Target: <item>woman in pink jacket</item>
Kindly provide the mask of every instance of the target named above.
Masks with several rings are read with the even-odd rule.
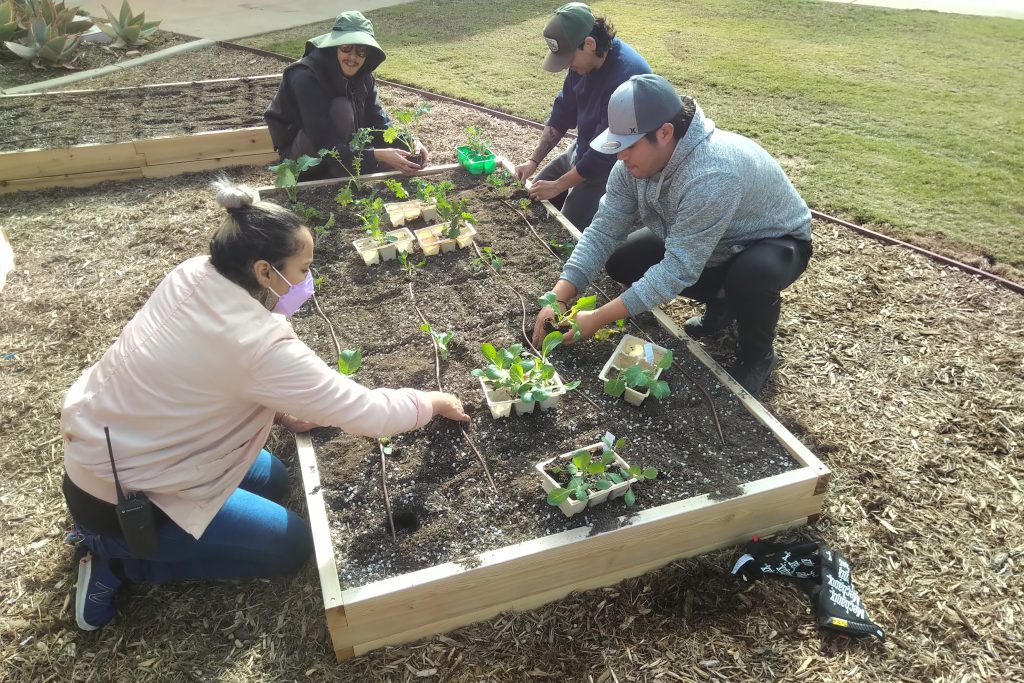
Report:
[[[307,522],[278,503],[288,490],[285,465],[262,448],[276,419],[298,432],[319,425],[335,426],[354,434],[379,437],[422,427],[435,415],[461,421],[470,420],[455,395],[411,389],[368,389],[331,369],[297,338],[287,319],[312,296],[313,237],[297,216],[247,188],[218,183],[217,201],[229,213],[210,241],[210,255],[189,259],[170,272],[100,360],[84,372],[65,397],[61,420],[65,451],[64,494],[80,538],[76,617],[79,627],[91,631],[108,623],[115,614],[114,596],[122,583],[267,576],[294,573],[310,555],[311,539]],[[113,466],[125,497],[142,496],[151,503],[153,524],[147,525],[144,512],[119,512]]]

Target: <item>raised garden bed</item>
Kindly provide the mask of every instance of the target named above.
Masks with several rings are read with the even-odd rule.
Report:
[[[337,656],[344,659],[386,644],[403,642],[487,617],[505,609],[533,607],[576,590],[612,583],[682,557],[804,521],[819,512],[829,471],[731,380],[694,343],[685,341],[664,314],[641,316],[638,333],[675,352],[677,363],[662,373],[673,393],[637,408],[604,393],[599,373],[619,340],[593,341],[557,349],[551,357],[563,379],[582,383],[554,409],[493,420],[473,369],[486,363],[478,348],[485,341],[503,347],[523,340],[524,327],[531,327],[537,299],[555,281],[561,265],[542,243],[572,240],[562,223],[535,204],[522,215],[505,190],[493,190],[461,170],[447,173],[476,219],[476,243],[501,256],[505,264],[496,274],[469,249],[433,256],[409,275],[397,260],[367,267],[350,246],[359,222],[332,202],[338,186],[325,183],[298,190],[297,199],[306,207],[337,214],[335,227],[318,241],[314,265],[321,282],[317,300],[345,346],[362,350],[363,368],[355,378],[371,386],[443,387],[461,397],[475,420],[463,435],[456,424],[437,419],[422,430],[392,438],[386,458],[377,442],[326,429],[297,439],[329,624]],[[628,439],[621,455],[633,465],[658,468],[660,475],[638,490],[634,509],[613,500],[569,519],[547,501],[534,466],[576,444],[590,444],[607,431]],[[330,330],[313,309],[293,320],[299,335],[333,365],[337,356]],[[435,330],[456,330],[446,361],[435,364],[431,338],[419,328],[426,322]],[[687,374],[709,391],[724,437],[723,446],[704,396]],[[387,466],[388,507],[381,485],[382,462]],[[612,283],[598,283],[614,297]]]

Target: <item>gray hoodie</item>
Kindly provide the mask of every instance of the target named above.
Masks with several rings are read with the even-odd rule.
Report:
[[[698,106],[691,124],[664,169],[647,180],[634,178],[621,161],[614,165],[597,213],[564,267],[561,278],[571,282],[581,294],[632,230],[637,219],[665,242],[665,257],[621,295],[630,316],[668,302],[697,280],[705,267],[720,265],[758,240],[788,236],[810,241],[811,216],[808,207],[788,179],[778,162],[755,142],[740,135],[717,129]]]

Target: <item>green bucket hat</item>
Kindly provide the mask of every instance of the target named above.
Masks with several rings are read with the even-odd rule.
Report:
[[[319,48],[336,47],[342,45],[360,45],[372,47],[379,51],[383,58],[385,53],[375,39],[372,24],[363,14],[357,11],[349,11],[338,16],[330,32],[310,39],[307,43]]]

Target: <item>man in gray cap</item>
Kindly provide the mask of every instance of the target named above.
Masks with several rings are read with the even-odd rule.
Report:
[[[615,91],[608,104],[609,128],[592,140],[591,148],[618,155],[604,197],[589,229],[584,233],[553,289],[562,306],[584,291],[603,266],[611,277],[628,288],[614,302],[576,316],[583,339],[612,322],[650,310],[680,294],[707,304],[703,315],[687,320],[685,329],[693,338],[722,332],[735,320],[738,325],[738,363],[732,374],[747,391],[758,396],[778,362],[773,345],[780,309],[780,293],[804,272],[811,254],[810,212],[776,160],[751,139],[718,129],[689,96],[681,99],[671,84],[661,76],[645,75],[632,77]],[[543,336],[545,321],[554,315],[549,307],[539,313],[534,336]],[[644,227],[632,230],[638,220]]]
[[[571,2],[559,8],[550,18],[544,30],[549,52],[542,66],[548,71],[559,72],[568,69],[562,90],[555,100],[552,111],[538,144],[530,158],[515,168],[517,178],[524,182],[534,174],[542,161],[570,129],[577,128],[577,140],[567,151],[554,159],[541,170],[530,187],[530,195],[537,200],[550,199],[578,229],[583,230],[589,225],[605,190],[608,175],[615,162],[615,156],[589,147],[592,138],[607,127],[607,103],[614,90],[631,76],[651,72],[649,65],[634,49],[617,37],[613,25],[604,17],[595,17],[588,6],[579,2]]]

